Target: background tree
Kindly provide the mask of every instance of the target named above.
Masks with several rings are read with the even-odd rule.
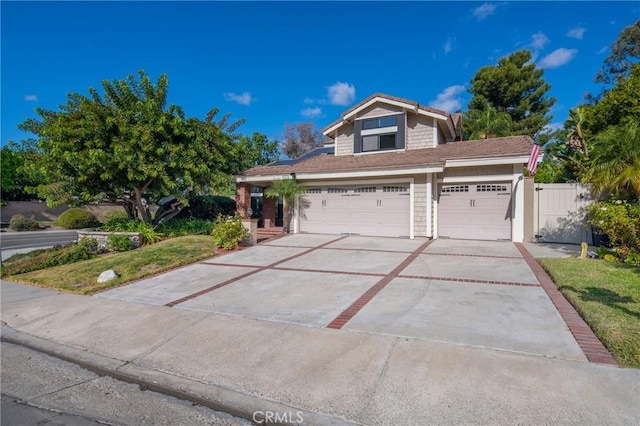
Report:
[[[168,77],[161,75],[155,85],[143,71],[139,71],[139,79],[130,74],[125,80],[102,81],[103,95],[93,88],[89,88],[89,96],[69,94],[66,104],[60,106],[58,111],[36,109],[39,119],[29,119],[19,126],[38,135],[37,149],[41,155],[29,168],[43,171],[44,182],[36,188],[37,194],[51,205],[100,201],[109,201],[122,204],[130,217],[138,217],[147,222],[159,222],[163,217],[152,218],[150,205],[164,197],[172,196],[181,201],[186,200],[189,192],[208,190],[217,173],[230,173],[228,155],[233,152],[234,132],[241,122],[228,124],[228,115],[218,122],[213,121],[218,109],[213,109],[204,120],[192,118],[186,119],[179,106],[167,105]]]
[[[471,86],[468,91],[473,95],[468,105],[468,110],[483,110],[487,102],[498,111],[508,113],[512,120],[511,131],[516,135],[528,135],[535,139],[539,137],[545,127],[551,121],[550,110],[555,102],[555,98],[547,97],[547,93],[551,87],[543,78],[544,71],[538,68],[531,62],[532,56],[529,50],[521,50],[499,59],[497,66],[485,66],[478,71],[471,81]]]
[[[283,153],[290,158],[298,158],[314,149],[323,145],[324,137],[320,131],[314,128],[314,124],[311,122],[304,122],[291,125],[292,124],[285,124],[284,136],[284,140],[281,147]]]
[[[486,139],[496,137],[507,136],[511,134],[511,124],[512,126],[511,116],[507,113],[498,111],[487,102],[482,110],[475,109],[467,111],[464,118],[464,139]]]
[[[595,80],[597,82],[607,84],[613,84],[621,76],[626,78],[631,70],[632,64],[640,59],[640,19],[638,21],[624,29],[620,34],[618,38],[611,46],[611,53],[605,60],[603,67],[599,72]]]
[[[5,146],[0,149],[0,198],[2,201],[23,200],[28,200],[34,197],[28,193],[27,188],[38,184],[38,180],[37,176],[31,175],[25,166],[34,161],[37,155],[33,147],[35,141],[31,140],[27,140],[19,144],[11,141]]]
[[[633,119],[637,120],[640,115],[640,63],[630,65],[628,76],[619,76],[616,81],[615,85],[607,90],[597,99],[593,100],[592,104],[585,106],[585,121],[583,126],[586,138],[589,138],[605,130],[611,126],[616,126],[623,123],[627,120]]]
[[[584,176],[584,180],[591,183],[595,192],[602,192],[604,196],[610,195],[637,200],[640,196],[640,127],[638,121],[628,121],[624,125],[611,127],[596,136],[592,145],[587,171]]]
[[[284,203],[283,207],[284,213],[284,232],[289,234],[294,211],[294,204],[296,199],[305,193],[305,187],[295,179],[283,179],[274,181],[270,187],[265,190],[265,197],[272,198],[282,197]]]

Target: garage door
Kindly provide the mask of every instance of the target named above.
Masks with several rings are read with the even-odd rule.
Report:
[[[481,184],[446,184],[441,186],[439,197],[438,230],[439,237],[445,237],[463,239],[492,240],[511,240],[511,183],[483,183]]]
[[[300,203],[300,231],[308,233],[353,234],[375,236],[410,237],[410,188],[408,184],[377,185],[308,187]]]

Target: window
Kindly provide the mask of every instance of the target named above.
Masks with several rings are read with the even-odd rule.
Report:
[[[389,150],[404,149],[405,145],[405,114],[393,114],[393,115],[356,120],[354,124],[354,153],[382,151]]]
[[[409,190],[409,188],[405,186],[383,186],[383,192],[408,192]]]
[[[363,120],[362,123],[362,130],[374,129],[379,128],[397,126],[397,117],[399,116],[393,115],[395,116],[378,117],[378,118]]]
[[[507,190],[507,186],[503,185],[477,185],[476,188],[476,192],[506,192]]]
[[[375,192],[376,192],[376,188],[375,186],[371,186],[369,187],[365,187],[355,188],[354,191],[356,193]]]
[[[396,149],[396,133],[391,134],[373,135],[362,136],[362,152],[375,151],[381,150]]]
[[[327,192],[330,193],[346,193],[348,190],[344,188],[333,187],[329,187]]]
[[[321,188],[306,188],[305,191],[306,194],[314,194],[321,193]]]
[[[469,192],[469,186],[467,185],[458,185],[454,186],[446,186],[442,187],[441,192],[442,193],[446,193],[465,192]]]

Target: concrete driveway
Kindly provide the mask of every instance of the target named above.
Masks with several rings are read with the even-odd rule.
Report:
[[[398,239],[368,237],[300,234],[285,237],[257,246],[220,256],[161,275],[101,293],[97,297],[237,316],[267,321],[334,329],[338,332],[361,332],[452,343],[461,345],[584,361],[585,355],[522,255],[513,243],[448,240]]]

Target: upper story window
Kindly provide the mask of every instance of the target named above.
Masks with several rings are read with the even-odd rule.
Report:
[[[388,127],[397,126],[397,121],[398,115],[382,117],[371,119],[362,120],[362,130],[375,129],[384,127]]]
[[[354,128],[355,130],[354,153],[404,149],[405,117],[402,113],[392,115],[356,120]]]

